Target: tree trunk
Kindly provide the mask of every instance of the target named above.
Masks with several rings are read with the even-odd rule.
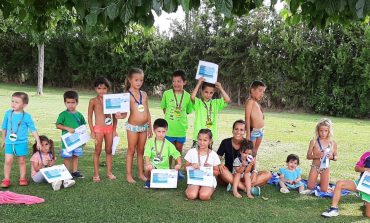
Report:
[[[241,88],[239,84],[237,86],[237,92],[238,106],[242,105],[241,104],[241,99],[240,101],[241,93]]]
[[[42,95],[43,93],[43,87],[44,69],[44,43],[40,43],[42,44],[38,44],[38,78],[37,91],[37,95]]]

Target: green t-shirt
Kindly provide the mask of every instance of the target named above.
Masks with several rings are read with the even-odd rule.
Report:
[[[57,126],[58,124],[75,129],[82,125],[85,125],[86,123],[86,122],[83,116],[80,112],[76,111],[76,112],[72,114],[66,110],[62,112],[61,112],[58,117],[56,122]],[[63,130],[62,131],[62,135],[66,134],[69,131]],[[62,148],[65,148],[65,146],[63,142],[62,143]]]
[[[160,105],[161,109],[166,109],[165,119],[168,123],[168,130],[166,135],[172,137],[186,137],[186,133],[188,128],[188,122],[187,115],[192,112],[193,108],[189,93],[185,91],[181,105],[181,111],[176,113],[176,101],[173,93],[173,89],[165,91],[162,97],[161,103]],[[176,94],[177,103],[180,104],[182,94]]]
[[[212,132],[214,141],[216,138],[217,140],[217,116],[219,112],[220,111],[228,105],[224,100],[223,98],[219,99],[213,99],[207,102],[205,102],[208,108],[209,109],[210,109],[210,105],[212,102],[212,109],[211,120],[212,124],[211,127],[207,127],[207,110],[201,99],[197,98],[196,97],[193,106],[195,113],[194,125],[193,140],[197,141],[197,139],[198,133],[200,129],[210,129]]]
[[[169,169],[169,157],[171,156],[175,159],[176,159],[181,156],[180,152],[176,150],[175,146],[172,143],[165,139],[164,144],[163,150],[161,156],[162,156],[162,160],[158,162],[153,159],[156,157],[155,142],[155,137],[152,137],[146,141],[144,153],[144,157],[149,157],[150,159],[151,164],[158,169]],[[162,142],[157,140],[157,148],[158,152],[160,152],[162,144]]]

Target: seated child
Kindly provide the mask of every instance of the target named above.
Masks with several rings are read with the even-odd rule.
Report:
[[[169,162],[169,158],[172,157],[176,160],[177,164],[174,166],[175,170],[179,170],[181,167],[181,155],[174,145],[169,141],[165,138],[168,126],[168,124],[166,120],[160,118],[155,121],[153,125],[155,136],[146,141],[144,153],[145,165],[145,173],[147,180],[144,185],[144,188],[150,188],[150,182],[151,172],[153,168],[158,169],[170,169]]]
[[[238,187],[240,180],[244,180],[247,196],[249,198],[253,199],[254,197],[252,193],[252,181],[256,182],[258,171],[255,169],[256,165],[256,159],[254,159],[252,155],[254,146],[252,141],[248,140],[242,140],[239,151],[241,155],[234,159],[233,166],[233,172],[234,176],[233,185],[233,195],[238,198],[241,198],[242,196],[238,191]],[[260,190],[258,186],[254,190],[258,189],[258,195]]]
[[[289,154],[286,160],[287,167],[285,168],[283,167],[279,169],[280,177],[279,186],[280,184],[280,192],[283,193],[290,193],[289,189],[295,189],[299,188],[298,189],[301,194],[304,190],[304,185],[301,178],[301,172],[302,172],[300,168],[297,168],[299,164],[299,158],[298,156],[294,154]]]
[[[46,180],[42,174],[40,170],[40,169],[53,166],[55,163],[56,159],[54,151],[54,145],[52,140],[43,135],[42,135],[38,138],[40,138],[41,146],[41,150],[36,149],[38,148],[36,142],[33,146],[33,154],[30,160],[31,162],[31,172],[32,180],[36,183],[41,183],[46,182]],[[76,183],[75,182],[74,180],[64,180],[64,182],[60,181],[56,181],[52,183],[52,187],[54,191],[56,191],[60,190],[61,185],[63,184],[64,188],[67,188],[72,186]]]
[[[341,196],[341,190],[349,190],[354,192],[358,192],[359,195],[364,202],[365,208],[365,216],[370,219],[370,194],[365,193],[357,190],[356,188],[363,173],[366,171],[370,172],[370,151],[366,151],[361,157],[359,161],[357,163],[355,167],[355,171],[361,173],[359,179],[355,180],[356,181],[348,180],[341,180],[337,182],[334,190],[334,194],[332,200],[331,207],[326,211],[322,213],[323,218],[324,217],[334,217],[339,215],[339,211],[338,204],[340,200]]]

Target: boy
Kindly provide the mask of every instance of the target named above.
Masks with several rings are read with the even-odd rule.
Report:
[[[165,119],[168,124],[168,130],[166,135],[166,139],[175,145],[176,149],[182,154],[183,145],[186,140],[186,135],[188,127],[188,122],[187,115],[192,112],[192,104],[190,98],[190,94],[183,89],[186,84],[185,72],[181,70],[176,70],[172,75],[172,81],[173,89],[170,89],[164,92],[161,102],[160,107],[162,108],[165,115]],[[172,158],[170,158],[170,168],[172,165]]]
[[[193,138],[193,147],[196,147],[196,143],[198,135],[199,129],[211,129],[214,139],[217,139],[217,114],[223,109],[230,103],[231,99],[222,87],[221,83],[217,82],[214,84],[204,82],[205,78],[199,78],[196,86],[193,91],[191,95],[191,100],[193,104],[193,108],[195,112],[195,116]],[[223,98],[219,99],[212,99],[215,92],[215,87],[219,90]],[[197,98],[196,95],[201,86],[201,99]]]
[[[28,105],[29,99],[27,94],[23,92],[15,92],[12,96],[11,105],[11,109],[5,113],[2,125],[2,149],[5,144],[5,154],[4,175],[4,179],[2,180],[1,187],[8,188],[11,184],[10,177],[12,164],[13,160],[13,156],[18,157],[18,161],[20,174],[19,183],[20,186],[28,186],[28,181],[26,178],[26,157],[28,154],[28,130],[31,132],[36,141],[37,148],[40,149],[41,145],[38,134],[33,121],[31,115],[24,111],[25,107]]]
[[[266,86],[263,82],[259,81],[255,81],[251,84],[249,93],[251,93],[245,104],[245,111],[246,133],[246,138],[254,143],[253,156],[256,156],[264,134],[263,135],[264,121],[264,117],[262,109],[259,103],[262,99],[266,90]]]
[[[151,171],[153,168],[158,169],[170,169],[169,162],[169,157],[171,156],[175,159],[177,163],[174,168],[176,170],[180,170],[182,162],[181,159],[181,154],[176,150],[175,146],[166,139],[165,138],[168,126],[167,120],[161,119],[156,119],[153,125],[155,136],[146,141],[144,153],[145,165],[145,173],[147,180],[144,185],[144,188],[150,188],[150,183]]]
[[[82,114],[76,110],[78,103],[78,99],[79,97],[76,91],[66,91],[63,96],[65,105],[67,109],[59,114],[56,123],[56,128],[62,130],[62,135],[66,134],[67,132],[74,133],[76,128],[82,125],[87,124]],[[64,165],[70,170],[70,162],[72,159],[72,176],[75,178],[85,178],[78,170],[78,157],[82,157],[82,147],[77,148],[72,151],[68,152],[65,147],[64,143],[62,141],[62,151],[61,155],[64,160]]]
[[[117,119],[112,115],[105,115],[103,109],[103,95],[107,93],[111,87],[111,83],[105,78],[99,78],[95,81],[94,85],[97,96],[91,99],[89,103],[88,114],[88,120],[89,126],[91,133],[92,138],[96,139],[94,157],[94,171],[93,182],[100,182],[99,169],[99,160],[102,148],[103,138],[105,141],[106,160],[107,168],[107,177],[111,180],[115,180],[116,176],[112,174],[112,149],[113,137],[117,135],[116,131]],[[95,117],[94,126],[92,119],[93,113]]]

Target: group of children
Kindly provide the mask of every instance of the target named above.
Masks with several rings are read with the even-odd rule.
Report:
[[[152,127],[147,94],[140,90],[144,80],[144,73],[141,69],[135,68],[129,71],[125,84],[125,91],[130,94],[130,111],[126,125],[128,146],[126,158],[126,180],[130,183],[135,183],[132,171],[133,158],[136,151],[139,178],[145,182],[144,186],[149,189],[151,170],[155,168],[164,169],[174,168],[179,171],[183,165],[181,157],[188,127],[188,121],[187,116],[194,111],[195,115],[193,138],[193,146],[185,155],[185,166],[197,169],[201,166],[208,166],[213,167],[213,186],[209,187],[193,185],[188,185],[185,194],[188,199],[210,200],[217,184],[216,177],[222,173],[220,157],[212,149],[213,139],[217,139],[217,117],[219,112],[226,107],[231,100],[219,82],[212,84],[206,83],[204,78],[200,78],[191,94],[185,91],[186,80],[184,71],[179,70],[174,72],[172,76],[172,84],[173,88],[164,92],[160,106],[164,113],[165,118],[155,120]],[[26,176],[26,157],[28,153],[28,131],[31,132],[36,141],[33,147],[33,154],[31,160],[32,180],[37,183],[46,181],[40,173],[40,169],[54,165],[56,158],[53,141],[45,136],[39,136],[30,115],[24,110],[28,103],[28,97],[26,93],[16,92],[12,95],[11,108],[5,114],[2,126],[2,145],[5,149],[4,178],[1,183],[1,187],[8,188],[11,184],[10,178],[11,166],[15,155],[18,159],[20,174],[19,185],[29,185]],[[318,176],[320,176],[320,189],[325,192],[329,190],[329,178],[330,174],[329,161],[337,159],[337,145],[332,139],[333,132],[331,120],[324,119],[318,123],[315,130],[316,136],[310,143],[306,158],[313,160],[307,183],[309,191],[305,190],[301,177],[301,172],[299,168],[299,157],[293,154],[289,155],[286,161],[288,167],[280,169],[280,191],[287,194],[290,189],[298,188],[301,193],[307,193],[314,189]],[[263,98],[266,87],[264,83],[259,81],[254,81],[250,88],[250,95],[246,102],[245,109],[245,123],[246,137],[239,151],[240,155],[234,160],[233,181],[233,194],[237,197],[242,197],[238,192],[238,186],[243,179],[248,197],[253,198],[251,185],[257,175],[256,164],[256,157],[263,137],[264,117],[260,102]],[[117,135],[117,120],[126,118],[128,113],[119,113],[108,115],[103,113],[103,95],[108,93],[111,88],[110,82],[105,78],[98,78],[94,84],[97,96],[90,100],[88,110],[88,124],[92,137],[95,141],[93,182],[100,182],[99,167],[99,160],[104,140],[106,156],[106,175],[108,179],[115,180],[116,176],[112,172],[112,149],[113,137]],[[56,122],[56,128],[62,130],[62,134],[73,133],[77,127],[87,124],[82,114],[77,111],[78,95],[76,91],[68,91],[63,94],[66,110],[60,113]],[[84,178],[78,168],[78,158],[83,154],[83,148],[78,148],[68,152],[62,142],[61,157],[74,178]],[[62,185],[67,188],[75,184],[74,180],[62,181],[52,183],[53,190],[59,190]],[[340,181],[334,193],[341,188],[355,190],[354,183]],[[363,160],[356,171],[362,172],[368,171],[370,167]],[[329,211],[337,211],[338,197]],[[223,98],[212,99],[217,89]],[[199,99],[197,95],[200,88],[201,95]],[[179,172],[179,179],[184,176]],[[370,214],[367,203],[367,213]]]

